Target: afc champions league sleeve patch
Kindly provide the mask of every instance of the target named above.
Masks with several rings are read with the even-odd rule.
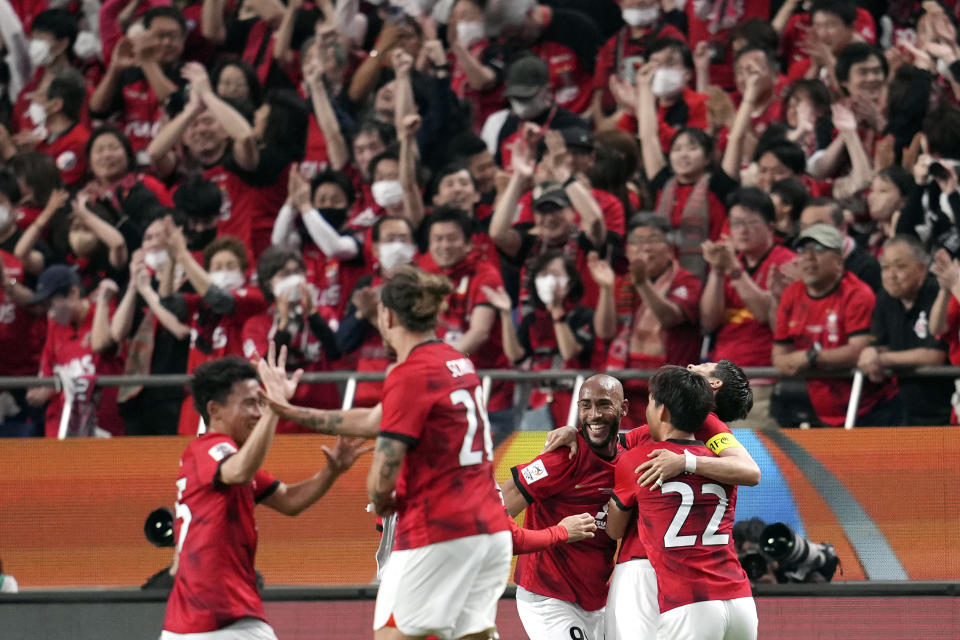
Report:
[[[209,455],[216,461],[219,462],[228,456],[237,452],[237,448],[233,444],[226,442],[221,442],[211,447],[208,451]]]
[[[707,441],[706,445],[714,454],[718,454],[724,450],[733,447],[742,447],[742,446],[731,433],[721,433],[714,436]]]
[[[72,151],[67,150],[58,155],[55,161],[57,168],[61,171],[69,171],[75,168],[77,164],[77,155]]]
[[[532,484],[535,482],[548,476],[548,473],[542,460],[538,459],[524,468],[521,473],[528,484]]]

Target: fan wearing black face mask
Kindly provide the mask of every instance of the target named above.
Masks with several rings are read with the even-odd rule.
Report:
[[[355,199],[355,192],[349,178],[341,172],[329,170],[319,174],[309,183],[301,177],[299,168],[290,170],[287,201],[276,216],[271,238],[271,245],[301,251],[305,262],[307,280],[318,289],[318,306],[331,308],[340,317],[347,302],[345,292],[351,291],[364,266],[364,258],[360,248],[360,240],[350,233],[343,231],[349,210]]]

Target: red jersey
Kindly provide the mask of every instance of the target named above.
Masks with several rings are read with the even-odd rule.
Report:
[[[455,345],[470,328],[470,319],[474,309],[482,304],[493,308],[482,289],[483,285],[495,289],[504,285],[499,269],[491,263],[479,260],[479,256],[474,252],[451,269],[441,269],[433,263],[432,272],[445,274],[453,282],[454,290],[447,298],[447,306],[438,318],[437,335],[448,344]],[[477,369],[510,369],[510,363],[503,350],[499,312],[497,313],[488,338],[474,353],[469,354]],[[512,406],[513,394],[513,384],[505,381],[495,381],[492,386],[488,407],[488,411],[498,411]]]
[[[0,376],[29,376],[36,375],[46,335],[46,316],[32,314],[27,309],[16,304],[13,300],[7,299],[4,288],[0,286]],[[10,253],[0,250],[0,260],[5,278],[22,281],[24,274],[22,263]]]
[[[664,449],[681,454],[686,450],[698,456],[709,455],[709,449],[697,440],[669,440],[655,443],[652,439],[623,455],[617,465],[614,499],[625,512],[637,507],[639,533],[646,542],[650,561],[657,574],[658,596],[661,613],[696,602],[733,599],[752,596],[751,587],[734,548],[732,532],[737,494],[737,486],[717,483],[701,476],[685,473],[664,483],[658,492],[637,485],[634,470],[654,449]]]
[[[780,39],[783,58],[788,66],[790,80],[802,78],[810,64],[809,58],[804,54],[802,45],[811,27],[811,17],[809,13],[804,12],[795,14],[788,19]],[[861,7],[857,7],[857,16],[853,27],[855,32],[867,42],[871,44],[877,44],[877,35],[873,17],[867,10]],[[794,65],[799,62],[803,62],[794,70]]]
[[[180,471],[176,484],[178,489],[174,534],[179,554],[179,565],[168,601],[163,630],[183,634],[215,631],[245,617],[266,620],[261,599],[257,591],[254,564],[258,536],[254,513],[255,504],[269,497],[280,483],[267,471],[259,470],[249,485],[225,485],[220,482],[220,467],[227,458],[239,451],[236,443],[226,434],[210,432],[193,440],[186,448],[180,460]]]
[[[326,141],[314,114],[311,110],[308,122],[306,143],[304,159],[300,162],[300,172],[306,180],[310,181],[317,175],[327,170],[330,166]]]
[[[611,75],[618,75],[622,79],[634,79],[637,68],[647,62],[647,49],[653,41],[663,38],[671,38],[686,42],[686,36],[674,26],[659,20],[648,28],[642,29],[643,35],[637,38],[631,38],[631,28],[627,26],[622,28],[608,40],[598,51],[594,75],[594,90],[604,91],[604,107],[611,109],[615,106],[609,92],[608,83]]]
[[[40,359],[40,376],[52,376],[62,371],[71,376],[121,375],[124,369],[124,358],[117,348],[102,354],[94,354],[91,348],[91,335],[96,306],[91,300],[88,312],[78,325],[63,326],[49,319],[47,323],[46,337]],[[97,405],[97,426],[115,435],[124,435],[124,426],[119,414],[116,400],[118,387],[107,387],[95,390],[92,402]],[[63,393],[56,393],[47,405],[45,431],[47,437],[57,437],[65,399]]]
[[[771,352],[773,340],[773,332],[766,321],[755,318],[726,276],[724,280],[724,322],[717,331],[714,350],[713,360],[727,359],[734,360],[741,366],[771,366]],[[753,269],[744,269],[761,290],[767,291],[772,273],[781,265],[791,261],[795,255],[791,250],[781,246],[773,246]]]
[[[85,180],[87,176],[87,161],[86,146],[90,136],[90,131],[82,123],[76,123],[72,127],[58,135],[49,137],[38,144],[35,150],[51,155],[67,187],[73,187],[80,186]]]
[[[771,0],[742,0],[742,2],[687,2],[684,11],[687,15],[689,48],[693,51],[699,42],[706,41],[723,48],[725,54],[723,62],[711,64],[710,73],[711,83],[728,90],[734,88],[733,55],[730,45],[730,34],[733,27],[752,18],[760,18],[768,22],[771,18]]]
[[[217,314],[210,310],[200,295],[188,294],[184,296],[191,328],[191,343],[188,356],[187,373],[191,372],[202,364],[229,355],[243,355],[243,344],[242,333],[244,325],[249,318],[266,310],[266,303],[260,290],[254,287],[242,287],[230,292],[235,302],[235,308],[232,315],[225,316]],[[182,406],[178,434],[196,434],[200,418],[194,407],[192,398],[188,394]]]
[[[379,435],[406,443],[409,448],[403,461],[396,489],[397,523],[395,550],[411,549],[458,538],[509,530],[508,524],[493,476],[491,432],[483,401],[483,391],[472,362],[461,353],[438,340],[420,344],[388,374],[384,384],[383,411]]]
[[[452,51],[448,53],[448,61],[451,65],[450,78],[450,85],[455,94],[466,103],[474,106],[472,128],[475,133],[479,134],[486,119],[492,114],[505,106],[505,101],[503,94],[505,88],[503,84],[498,83],[488,89],[478,90],[471,87],[468,81],[466,72]],[[484,63],[483,54],[490,44],[489,40],[484,38],[469,46],[469,52],[472,57]]]
[[[633,518],[621,541],[617,562],[621,563],[636,559],[643,559],[648,557],[646,549],[640,538],[639,531]],[[720,434],[732,432],[715,414],[711,412],[699,430],[694,433],[694,437],[701,442],[709,443],[711,439]],[[623,437],[624,445],[627,450],[634,449],[652,441],[647,424],[626,433]],[[635,481],[638,476],[634,474]]]
[[[819,298],[810,298],[802,281],[793,282],[783,293],[779,305],[774,341],[805,352],[817,344],[824,349],[833,349],[846,345],[851,337],[870,334],[872,316],[875,304],[875,296],[872,290],[852,273],[845,272],[840,282],[830,294]],[[820,420],[832,426],[843,426],[853,381],[844,378],[820,379],[807,378],[807,384],[811,402]],[[890,400],[896,393],[896,383],[888,381],[880,385],[864,380],[858,415],[862,416],[878,405]]]
[[[320,312],[333,324],[338,325],[350,300],[350,295],[359,279],[370,271],[362,254],[350,260],[343,260],[327,257],[309,238],[308,234],[301,234],[305,241],[302,254],[306,268],[306,279],[317,291],[316,303]]]
[[[949,361],[951,365],[956,365],[960,364],[960,304],[955,297],[951,296],[949,301],[947,315],[947,327],[944,333],[936,337],[947,342],[949,349]]]
[[[605,606],[608,580],[613,570],[616,544],[605,532],[608,501],[612,491],[616,461],[622,450],[619,445],[613,459],[601,458],[578,432],[578,448],[573,460],[569,460],[569,450],[565,447],[540,455],[528,464],[515,466],[512,470],[514,482],[529,504],[525,511],[525,528],[540,529],[552,526],[568,516],[585,512],[596,513],[597,529],[595,536],[569,545],[562,545],[534,554],[519,556],[514,577],[516,584],[536,594],[574,603],[589,611],[595,611]]]

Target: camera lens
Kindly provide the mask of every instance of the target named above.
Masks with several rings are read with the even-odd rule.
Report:
[[[767,562],[760,552],[755,550],[746,552],[740,556],[739,560],[750,581],[754,582],[767,573]]]

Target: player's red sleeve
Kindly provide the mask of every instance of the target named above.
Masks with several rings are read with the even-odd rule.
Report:
[[[567,529],[559,524],[545,529],[535,530],[526,529],[518,526],[514,520],[508,516],[512,538],[514,555],[528,554],[545,550],[566,542],[570,536]]]
[[[643,449],[634,449],[622,455],[616,465],[613,498],[620,508],[625,511],[629,511],[636,506],[636,498],[637,476],[634,471],[641,461]]]
[[[259,503],[268,498],[273,494],[280,485],[280,481],[275,478],[270,472],[260,469],[255,474],[252,484],[255,502]]]
[[[419,439],[428,415],[434,403],[431,398],[425,397],[426,393],[423,386],[427,376],[425,371],[418,371],[417,367],[401,362],[384,381],[382,401],[383,416],[381,420],[380,433],[399,437],[411,443]],[[416,398],[418,402],[410,402],[411,398]]]
[[[196,459],[196,474],[204,484],[209,484],[218,489],[224,487],[219,481],[219,468],[227,459],[238,451],[236,444],[226,435],[210,443],[206,448],[198,450],[195,455]]]
[[[717,435],[723,433],[733,433],[725,423],[719,419],[715,413],[711,412],[708,415],[701,428],[695,432],[694,435],[698,441],[704,442]]]
[[[854,289],[845,301],[843,312],[845,317],[844,325],[848,336],[853,336],[859,334],[869,333],[871,329],[872,317],[875,304],[875,296],[868,286],[861,286]]]
[[[645,438],[649,436],[649,429],[647,425],[644,425],[633,429],[624,435],[623,443],[624,449],[632,449],[640,445]]]
[[[572,462],[569,458],[569,451],[567,447],[563,447],[554,451],[542,454],[529,463],[515,466],[512,470],[513,479],[518,489],[530,504],[536,501],[546,499],[562,491],[570,486],[570,475],[573,467]],[[587,446],[584,442],[580,442],[578,446]]]

